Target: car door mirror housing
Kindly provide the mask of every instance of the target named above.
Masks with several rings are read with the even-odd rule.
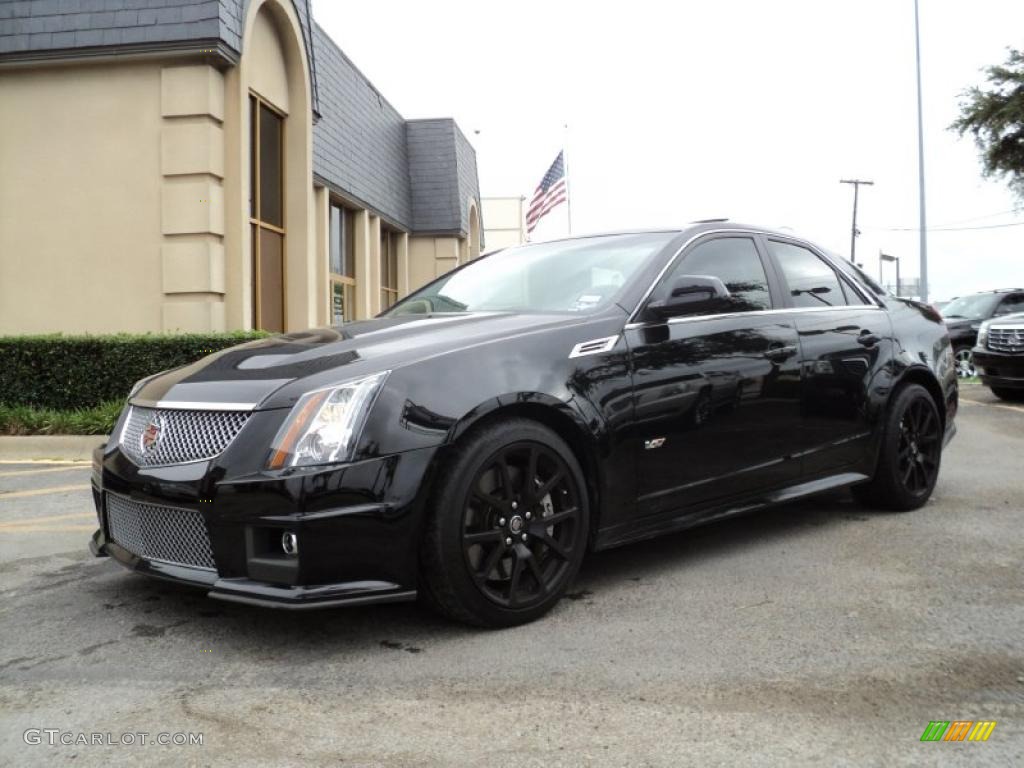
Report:
[[[665,318],[680,315],[716,311],[730,298],[730,293],[721,280],[715,276],[683,275],[673,281],[668,296],[662,299],[653,301],[648,304],[649,311],[659,317]]]

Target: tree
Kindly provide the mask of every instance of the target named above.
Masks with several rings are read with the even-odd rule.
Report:
[[[985,72],[989,86],[985,89],[975,86],[964,92],[960,107],[960,117],[949,127],[962,136],[968,132],[972,134],[981,153],[985,176],[1005,178],[1016,195],[1024,202],[1024,51],[1011,48],[1005,64],[988,67]]]

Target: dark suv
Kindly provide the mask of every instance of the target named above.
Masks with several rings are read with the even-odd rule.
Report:
[[[1002,399],[1020,401],[1024,400],[1024,312],[998,317],[983,323],[979,331],[977,345],[973,352],[977,369],[983,383]]]
[[[947,326],[956,361],[958,375],[963,379],[976,375],[975,365],[972,350],[976,346],[979,328],[984,321],[997,317],[1014,313],[1024,312],[1024,289],[1000,289],[967,295],[955,299],[940,310]]]

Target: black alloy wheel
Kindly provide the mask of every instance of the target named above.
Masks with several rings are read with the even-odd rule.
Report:
[[[939,419],[930,396],[926,399],[918,398],[911,401],[905,411],[899,426],[898,469],[901,483],[908,492],[915,495],[930,492],[937,476],[941,451],[941,433]]]
[[[495,423],[466,437],[450,461],[434,497],[433,510],[421,550],[422,594],[428,603],[446,615],[471,624],[494,627],[521,624],[539,617],[556,603],[576,575],[586,547],[588,528],[588,507],[582,472],[570,448],[555,434],[542,425],[522,419]]]
[[[923,386],[912,384],[901,387],[893,394],[886,418],[875,475],[869,482],[853,487],[855,498],[867,505],[895,511],[905,511],[918,508],[926,503],[935,486],[941,461],[943,434],[943,425],[934,399]]]
[[[465,561],[477,586],[486,597],[501,606],[515,608],[535,605],[556,590],[569,566],[580,518],[578,493],[565,462],[549,447],[534,441],[509,444],[484,463],[473,480],[464,513],[462,541]]]

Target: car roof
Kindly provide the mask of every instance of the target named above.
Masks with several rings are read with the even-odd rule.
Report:
[[[807,238],[801,236],[792,231],[732,221],[726,218],[707,218],[693,221],[681,226],[675,226],[640,228],[632,228],[591,232],[546,240],[541,242],[558,242],[596,237],[604,237],[643,234],[671,233],[682,234],[688,233],[696,235],[706,231],[755,231],[760,233],[810,242]]]

